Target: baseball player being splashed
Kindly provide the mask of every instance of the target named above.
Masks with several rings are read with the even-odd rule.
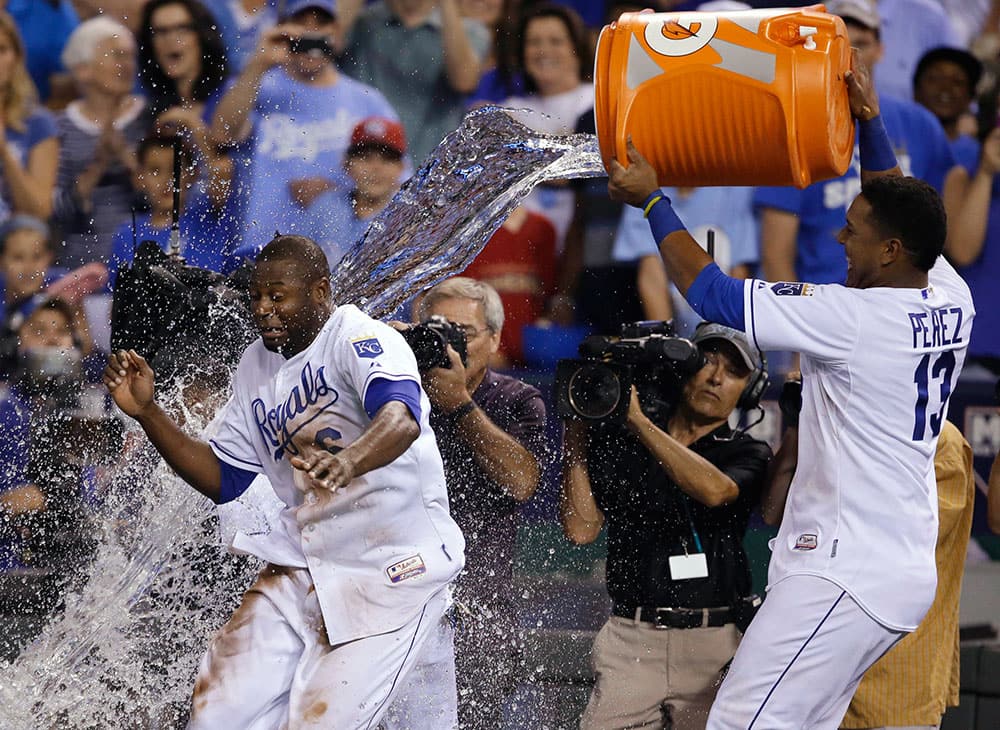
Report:
[[[442,462],[428,419],[430,404],[420,384],[416,360],[399,333],[350,306],[332,305],[327,260],[315,242],[300,236],[277,236],[258,255],[250,289],[253,316],[261,335],[244,353],[234,376],[232,397],[216,419],[214,437],[208,443],[185,434],[154,401],[154,372],[136,351],[112,353],[103,379],[119,408],[137,420],[169,465],[198,491],[220,504],[237,498],[260,472],[267,476],[284,505],[279,529],[254,542],[253,553],[269,562],[226,625],[218,632],[201,664],[194,692],[190,728],[374,728],[396,697],[411,710],[405,726],[437,730],[457,724],[452,632],[444,616],[448,603],[447,584],[463,567],[465,541],[449,514]]]
[[[947,227],[941,200],[928,184],[902,176],[879,114],[878,98],[855,58],[854,72],[846,74],[850,107],[859,124],[863,190],[850,207],[838,238],[848,259],[847,286],[739,281],[725,276],[687,232],[656,185],[655,170],[630,144],[628,169],[612,161],[609,188],[613,196],[645,209],[670,278],[703,317],[744,331],[760,349],[800,351],[804,384],[799,439],[799,460],[770,562],[768,596],[742,641],[712,709],[709,729],[836,729],[865,670],[923,619],[935,596],[937,515],[933,457],[950,396],[963,364],[975,311],[968,287],[941,255]]]

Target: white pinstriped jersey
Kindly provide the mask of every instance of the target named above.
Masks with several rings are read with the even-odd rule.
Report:
[[[891,629],[913,631],[931,605],[936,584],[937,501],[933,462],[938,435],[946,417],[949,397],[964,363],[975,310],[967,285],[942,256],[930,273],[927,289],[878,288],[856,289],[835,285],[749,281],[744,286],[746,332],[762,350],[786,350],[802,352],[803,404],[799,425],[799,459],[769,568],[770,586],[792,574],[816,574],[841,586],[875,619]]]
[[[234,377],[232,398],[216,419],[212,448],[221,460],[241,469],[265,473],[285,506],[280,520],[286,534],[274,534],[276,552],[286,555],[297,546],[312,574],[331,645],[397,629],[418,613],[429,597],[458,574],[464,563],[464,538],[449,514],[442,461],[428,419],[431,403],[420,389],[420,435],[404,453],[390,464],[358,477],[333,494],[319,489],[319,502],[306,502],[302,474],[291,467],[288,456],[320,448],[337,450],[354,442],[371,423],[363,405],[368,386],[376,379],[420,381],[415,358],[398,331],[371,318],[352,305],[338,306],[308,349],[288,359],[267,350],[259,339],[246,349]]]

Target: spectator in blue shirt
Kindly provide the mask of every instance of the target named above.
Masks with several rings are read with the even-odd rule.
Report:
[[[228,202],[229,188],[234,171],[230,156],[219,149],[209,134],[209,123],[228,76],[228,64],[224,46],[215,19],[199,0],[150,0],[143,9],[139,35],[139,76],[149,98],[148,115],[155,128],[167,133],[180,129],[191,136],[202,159],[206,190],[215,205],[220,208]]]
[[[22,215],[16,215],[0,227],[0,380],[7,378],[12,371],[17,331],[27,312],[45,298],[60,297],[70,308],[80,344],[87,355],[93,348],[93,341],[83,308],[83,298],[105,286],[108,272],[103,264],[92,263],[67,273],[64,269],[52,266],[53,256],[49,229],[43,221]]]
[[[353,132],[345,158],[345,169],[353,184],[353,189],[346,191],[330,191],[320,196],[307,212],[313,228],[305,233],[323,248],[331,267],[335,268],[340,260],[364,234],[372,220],[385,208],[399,189],[406,151],[405,133],[400,122],[385,118],[371,117],[358,123]]]
[[[173,169],[175,144],[181,155],[181,168],[179,232],[180,254],[188,264],[224,273],[234,267],[231,252],[232,230],[228,218],[213,207],[202,187],[198,185],[199,173],[196,154],[190,143],[175,135],[165,135],[153,133],[140,143],[136,152],[138,167],[137,186],[145,194],[150,211],[137,217],[134,232],[131,222],[123,223],[113,237],[111,257],[108,264],[110,284],[113,288],[119,268],[132,261],[135,245],[145,240],[156,241],[165,251],[169,250],[173,201]]]
[[[79,22],[77,14],[70,0],[7,0],[4,10],[14,19],[27,51],[27,69],[43,102],[52,102],[52,108],[61,108],[73,98],[73,85],[61,60],[61,53],[70,35]]]
[[[0,11],[0,167],[2,174],[0,181],[0,222],[14,213],[25,213],[44,220],[52,213],[52,200],[58,162],[58,145],[56,124],[51,114],[37,105],[37,92],[25,66],[26,59],[25,48],[14,22],[6,13]]]
[[[217,20],[222,37],[229,54],[229,60],[232,72],[239,73],[255,53],[262,33],[276,24],[278,19],[278,0],[214,0],[211,4],[211,9]]]
[[[30,566],[68,569],[86,556],[90,541],[84,488],[86,470],[67,457],[78,449],[67,443],[65,431],[70,422],[66,417],[84,403],[81,395],[86,382],[95,382],[105,355],[95,354],[85,359],[74,329],[74,316],[71,307],[58,298],[40,300],[25,315],[17,330],[17,367],[14,381],[0,400],[0,428],[5,436],[0,441],[0,569]]]
[[[988,133],[979,153],[961,161],[969,178],[962,197],[961,213],[949,222],[949,238],[944,251],[967,283],[972,293],[977,312],[969,344],[968,361],[985,367],[1000,376],[1000,263],[1000,131],[999,127]]]
[[[379,91],[342,74],[330,57],[337,34],[336,3],[332,0],[292,0],[286,4],[283,22],[265,32],[257,53],[225,94],[214,116],[212,131],[218,142],[233,144],[249,138],[251,143],[248,198],[238,254],[250,257],[272,238],[276,230],[286,234],[301,232],[308,222],[304,213],[326,192],[353,187],[343,168],[344,157],[354,126],[368,116],[399,118]]]
[[[929,110],[940,122],[948,139],[957,162],[966,168],[974,168],[979,156],[979,144],[975,137],[960,132],[960,123],[964,117],[970,114],[970,109],[983,69],[982,65],[976,57],[962,49],[941,46],[930,50],[921,57],[914,72],[913,83],[914,100]]]
[[[19,215],[13,217],[0,227],[0,310],[0,322],[5,321],[11,308],[40,292],[45,286],[61,276],[65,271],[52,268],[53,254],[50,246],[48,226],[42,221],[29,216]]]

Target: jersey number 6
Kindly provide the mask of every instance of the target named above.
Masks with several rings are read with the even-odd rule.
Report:
[[[940,432],[945,411],[951,391],[951,380],[956,363],[955,351],[949,350],[941,353],[934,362],[933,366],[930,365],[931,353],[925,354],[915,370],[914,381],[917,386],[917,398],[915,409],[914,429],[912,439],[921,442],[925,436],[930,379],[941,379],[940,390],[940,406],[938,412],[931,415],[930,420],[932,435],[936,437]]]

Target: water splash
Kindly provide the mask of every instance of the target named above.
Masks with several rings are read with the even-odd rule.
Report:
[[[260,566],[256,561],[227,554],[220,536],[214,507],[184,484],[159,459],[132,421],[121,461],[102,477],[103,503],[92,516],[100,537],[95,556],[75,589],[65,596],[64,609],[52,618],[37,640],[12,663],[0,663],[0,726],[6,730],[31,730],[42,727],[79,728],[170,728],[183,724],[198,661],[212,632],[227,619]],[[469,114],[460,128],[447,137],[335,269],[333,283],[336,302],[357,304],[374,316],[385,316],[418,291],[464,269],[516,205],[541,181],[603,175],[595,137],[586,134],[563,137],[535,134],[496,107],[488,107]],[[182,413],[191,433],[203,431],[212,408],[185,408],[182,394],[187,384],[182,377],[160,399]],[[245,501],[249,512],[255,510],[251,497]]]
[[[475,258],[495,231],[535,185],[543,181],[605,175],[594,135],[553,136],[533,132],[498,107],[485,107],[468,114],[459,129],[449,135],[407,183],[335,268],[332,284],[335,302],[356,304],[374,317],[385,317],[415,293],[461,271]],[[524,109],[517,115],[530,118],[534,113]]]

